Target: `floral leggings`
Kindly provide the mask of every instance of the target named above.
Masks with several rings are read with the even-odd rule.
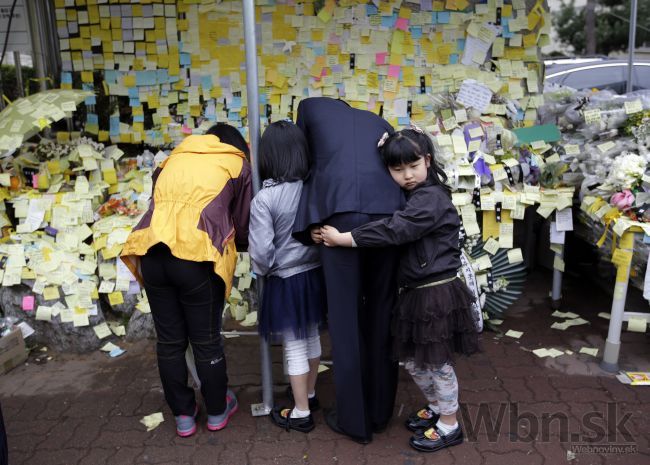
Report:
[[[405,367],[426,398],[428,402],[438,404],[441,415],[452,415],[456,413],[458,409],[458,393],[459,389],[456,375],[452,366],[448,364],[433,369],[418,368],[412,360],[405,363]]]

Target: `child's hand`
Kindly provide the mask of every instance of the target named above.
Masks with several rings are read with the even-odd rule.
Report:
[[[310,231],[310,235],[312,240],[315,244],[319,244],[323,242],[323,238],[321,232],[321,228],[322,227],[318,226],[317,227],[313,227]]]
[[[340,246],[345,246],[350,247],[352,244],[351,237],[351,233],[341,233],[334,227],[326,225],[321,228],[321,233],[324,244],[329,247]]]

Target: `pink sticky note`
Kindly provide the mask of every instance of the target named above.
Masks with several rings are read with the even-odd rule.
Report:
[[[405,31],[408,29],[409,21],[407,18],[398,18],[395,25],[396,28],[401,30]]]
[[[394,78],[398,79],[400,74],[400,69],[401,67],[397,65],[389,65],[388,76]]]
[[[38,179],[39,175],[37,174],[33,174],[32,177],[32,187],[34,188],[38,188]]]
[[[380,53],[376,53],[376,64],[378,65],[382,65],[386,63],[387,52],[378,52]]]
[[[34,296],[24,296],[22,300],[22,309],[25,311],[32,311],[34,310],[34,306],[35,300]]]

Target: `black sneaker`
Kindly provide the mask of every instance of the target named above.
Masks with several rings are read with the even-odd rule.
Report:
[[[304,433],[307,433],[313,430],[315,426],[311,412],[307,417],[301,418],[291,418],[290,416],[292,409],[277,407],[271,411],[270,416],[272,422],[279,427],[283,428],[287,431],[294,430]]]
[[[437,422],[440,417],[440,415],[436,413],[427,406],[410,415],[405,422],[405,426],[411,431],[415,432],[417,431],[426,430],[434,426]]]
[[[424,452],[434,452],[442,449],[460,444],[463,442],[464,438],[460,424],[456,429],[447,435],[441,434],[434,426],[425,431],[417,433],[411,437],[409,444],[416,450]]]
[[[315,395],[313,398],[309,398],[308,401],[308,405],[311,412],[316,411],[320,409],[320,404],[318,399]],[[295,404],[295,402],[291,385],[289,385],[286,390],[286,394],[290,401]]]

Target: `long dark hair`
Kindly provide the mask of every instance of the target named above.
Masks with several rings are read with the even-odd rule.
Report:
[[[283,120],[275,122],[268,126],[261,137],[259,153],[259,162],[260,178],[265,179],[272,179],[282,182],[304,180],[309,173],[310,163],[308,144],[302,130],[290,121]]]
[[[249,148],[244,138],[237,128],[225,123],[217,123],[208,129],[205,134],[214,135],[218,137],[222,143],[231,145],[243,152],[248,160],[249,158]]]
[[[435,153],[432,141],[426,134],[417,130],[408,128],[394,133],[387,138],[384,143],[379,149],[382,160],[387,167],[393,167],[414,162],[428,154],[432,157],[428,173],[428,177],[427,181],[433,184],[441,186],[450,192],[450,187],[446,184],[448,177],[435,158]]]

